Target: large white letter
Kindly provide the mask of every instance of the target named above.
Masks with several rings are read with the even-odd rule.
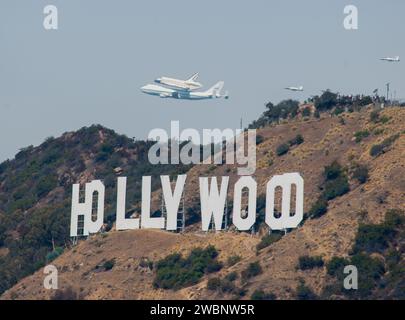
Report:
[[[126,219],[125,215],[126,207],[126,187],[127,177],[119,177],[117,183],[117,201],[116,224],[116,230],[118,231],[120,230],[139,229],[139,218],[133,219]]]
[[[243,231],[248,230],[252,227],[255,222],[256,218],[256,204],[257,188],[257,184],[255,180],[250,176],[242,176],[235,185],[234,192],[233,218],[233,223],[237,229]],[[242,212],[241,204],[242,198],[242,191],[244,188],[248,188],[248,207],[247,216],[242,218],[241,214]],[[247,208],[243,208],[244,211]]]
[[[48,6],[44,7],[43,13],[47,15],[44,19],[43,24],[44,28],[47,30],[53,30],[51,29],[57,30],[58,28],[58,11],[55,5],[46,5]]]
[[[105,188],[103,184],[100,180],[95,180],[90,183],[86,183],[86,203],[90,203],[90,211],[85,215],[84,220],[84,226],[85,232],[91,233],[95,233],[99,232],[103,224],[104,218],[104,206],[105,192]],[[96,191],[97,193],[97,217],[96,221],[93,221],[92,216],[93,196]]]
[[[209,178],[204,177],[199,179],[200,183],[201,212],[202,220],[202,230],[207,232],[213,215],[214,219],[215,230],[221,230],[222,226],[225,204],[227,193],[228,187],[229,177],[222,177],[220,193],[218,189],[217,178],[213,177],[211,181],[211,187],[209,187]]]
[[[348,30],[357,30],[358,28],[358,10],[356,6],[352,5],[346,5],[344,9],[344,14],[348,14],[347,15],[344,20],[343,24],[345,29]]]
[[[151,194],[151,176],[143,176],[142,181],[142,201],[141,220],[141,224],[142,228],[148,228],[163,229],[165,222],[163,217],[151,218],[150,214],[151,214],[150,210]]]
[[[171,190],[170,177],[168,176],[161,176],[161,180],[164,199],[167,215],[166,230],[177,230],[177,220],[178,210],[184,187],[187,175],[179,175],[177,179],[175,189],[173,194]]]
[[[303,219],[304,184],[303,178],[301,177],[299,173],[289,173],[275,176],[267,183],[266,202],[266,214],[265,221],[272,230],[283,230],[289,228],[296,228]],[[282,212],[280,218],[275,218],[274,213],[275,189],[280,186],[282,189]],[[293,183],[296,187],[296,207],[294,216],[290,216],[291,186]]]
[[[81,215],[85,216],[89,214],[91,215],[91,204],[86,201],[84,203],[80,203],[79,196],[80,188],[80,184],[73,184],[72,191],[71,217],[70,236],[72,237],[76,237],[77,235],[78,221],[78,216]],[[88,235],[88,232],[84,229],[83,231],[84,235]]]
[[[104,186],[101,181],[95,180],[90,183],[86,183],[85,194],[85,202],[80,204],[79,199],[79,192],[80,184],[73,184],[72,196],[71,219],[70,236],[74,237],[77,236],[78,220],[79,215],[84,215],[84,222],[83,235],[87,236],[90,233],[97,233],[103,225],[104,215],[104,194],[105,190]],[[97,211],[97,217],[96,221],[92,222],[92,212],[93,196],[94,192],[98,192]]]

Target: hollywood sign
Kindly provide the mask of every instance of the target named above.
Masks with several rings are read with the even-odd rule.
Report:
[[[127,177],[118,177],[117,186],[116,230],[153,229],[177,230],[179,208],[186,181],[187,175],[178,175],[173,191],[171,186],[170,177],[166,175],[160,176],[164,202],[167,213],[165,217],[151,217],[151,176],[142,176],[142,198],[140,218],[126,218],[126,193]],[[303,219],[304,187],[304,182],[299,173],[287,173],[274,176],[267,182],[266,191],[265,223],[273,230],[283,230],[297,227]],[[73,184],[70,235],[73,237],[77,236],[79,215],[84,217],[83,236],[99,232],[103,225],[104,221],[105,187],[100,180],[95,180],[85,185],[85,197],[84,202],[80,202],[79,196],[80,184]],[[200,177],[199,181],[202,227],[202,231],[207,231],[212,221],[214,230],[221,230],[223,222],[229,185],[229,177],[223,176],[219,187],[217,177]],[[257,182],[250,176],[241,176],[234,187],[232,222],[236,228],[241,231],[249,230],[254,224],[256,220]],[[274,213],[276,188],[282,188],[282,200],[281,215],[276,217]],[[291,216],[291,189],[295,184],[295,210]],[[248,190],[248,205],[246,209],[242,207],[242,190]],[[94,208],[93,199],[97,194],[97,204]]]

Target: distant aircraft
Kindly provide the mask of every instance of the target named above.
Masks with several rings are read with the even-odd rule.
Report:
[[[182,80],[166,77],[161,77],[155,80],[155,82],[176,90],[193,91],[201,88],[202,84],[196,81],[199,75],[200,74],[196,73],[188,79],[186,80]]]
[[[302,86],[298,86],[300,87],[288,87],[284,88],[287,90],[294,91],[304,91],[304,87]]]
[[[391,57],[387,57],[379,59],[383,61],[394,62],[398,62],[400,61],[400,57],[398,56],[397,56],[393,58]]]
[[[224,83],[222,80],[209,89],[205,91],[201,92],[196,92],[180,90],[175,90],[161,86],[153,84],[148,84],[142,87],[141,91],[146,94],[158,96],[162,98],[173,98],[177,99],[198,100],[218,98],[223,98],[228,99],[229,97],[228,93],[225,93],[225,95],[221,95],[221,90],[223,89]]]

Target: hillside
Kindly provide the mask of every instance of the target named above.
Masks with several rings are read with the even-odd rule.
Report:
[[[181,166],[153,166],[148,163],[147,152],[153,142],[135,141],[101,126],[90,126],[74,132],[65,133],[59,138],[48,138],[44,143],[37,147],[30,146],[21,150],[14,159],[0,164],[0,292],[4,291],[21,278],[32,273],[45,264],[48,255],[56,249],[63,248],[70,244],[69,229],[72,183],[85,183],[95,179],[102,179],[106,187],[106,221],[111,229],[115,211],[115,195],[116,169],[129,178],[128,191],[129,202],[134,204],[139,200],[141,179],[142,175],[161,173],[174,174],[187,171],[189,167]],[[154,183],[152,188],[156,189],[158,184]]]
[[[100,152],[82,145],[83,139],[73,132],[55,140],[54,148],[64,145],[63,150],[76,159],[75,155],[80,154],[84,164],[65,164],[70,155],[57,156],[53,171],[43,171],[50,176],[55,175],[53,188],[45,188],[45,195],[41,193],[40,179],[32,176],[30,170],[35,163],[42,168],[44,150],[48,150],[50,141],[39,147],[26,149],[12,161],[0,166],[0,218],[7,222],[2,224],[3,245],[0,266],[1,278],[13,279],[1,285],[5,289],[18,279],[33,272],[36,266],[10,276],[19,264],[17,257],[27,263],[38,262],[37,253],[43,252],[42,257],[52,251],[52,239],[66,250],[52,262],[58,268],[61,297],[89,299],[161,299],[178,298],[182,299],[243,298],[309,298],[317,296],[328,298],[346,298],[336,287],[330,261],[338,258],[379,263],[382,269],[369,289],[353,298],[401,298],[395,290],[404,286],[404,229],[401,221],[384,223],[387,211],[391,209],[404,210],[405,180],[405,108],[388,108],[376,114],[371,107],[365,107],[358,111],[329,113],[322,113],[319,118],[307,116],[269,123],[260,123],[255,178],[258,184],[258,194],[264,195],[266,182],[274,175],[289,172],[300,172],[305,182],[305,204],[306,219],[300,227],[282,236],[273,233],[273,239],[266,238],[267,230],[261,223],[263,216],[263,196],[258,199],[258,221],[254,235],[234,231],[201,233],[199,224],[191,225],[192,221],[199,221],[198,176],[230,176],[230,186],[237,181],[236,167],[231,165],[212,166],[196,165],[189,170],[185,193],[186,197],[188,226],[185,234],[175,234],[162,231],[142,230],[119,232],[113,230],[105,234],[96,235],[76,246],[64,245],[66,238],[70,187],[72,182],[86,182],[96,177],[113,178],[113,167],[123,167],[125,176],[138,177],[153,170],[142,160],[137,158],[140,149],[124,146],[117,148],[113,143],[114,153],[102,143],[105,129],[94,129],[97,142],[88,144]],[[165,261],[158,262],[172,253],[181,253],[184,258],[197,247],[205,248],[210,244],[217,248],[220,267],[205,273],[196,281],[175,290],[158,288],[156,274]],[[55,298],[54,293],[43,288],[43,269],[31,274],[3,294],[2,299],[43,299]],[[363,227],[388,230],[389,236],[383,232],[381,240],[387,243],[381,248],[370,248],[373,238],[360,247]],[[300,257],[321,257],[322,265],[298,268]],[[18,193],[26,195],[28,190],[33,198],[30,206],[16,205]],[[19,253],[15,246],[24,246],[28,253]],[[238,254],[241,260],[230,263],[229,258]],[[60,222],[59,229],[51,225],[52,218]],[[32,237],[33,230],[41,231],[41,237]],[[13,182],[12,177],[20,177],[24,183]],[[385,292],[376,285],[386,282]],[[170,173],[182,172],[187,168],[178,168]],[[404,211],[395,211],[396,216],[403,217]],[[228,198],[230,204],[233,190],[231,186]],[[159,191],[156,186],[155,198],[157,202]],[[104,165],[97,164],[100,156]],[[139,169],[139,164],[145,166],[144,170]],[[62,208],[54,209],[64,203]],[[137,199],[130,199],[135,204]]]

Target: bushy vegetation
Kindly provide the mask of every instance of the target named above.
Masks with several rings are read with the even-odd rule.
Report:
[[[251,298],[251,300],[276,300],[277,298],[275,294],[264,292],[266,291],[260,290],[256,290],[252,293]]]
[[[109,271],[109,270],[113,269],[113,268],[115,264],[115,260],[113,259],[112,259],[105,261],[103,264],[103,268],[105,271]]]
[[[345,194],[351,190],[349,185],[348,178],[345,171],[340,164],[336,160],[329,165],[324,168],[324,182],[322,186],[323,191],[315,203],[313,204],[308,213],[309,216],[313,218],[318,218],[327,213],[328,201],[336,198]]]
[[[302,135],[301,134],[297,134],[293,139],[289,140],[289,142],[288,142],[290,146],[299,145],[303,143],[304,141],[304,139]]]
[[[266,110],[259,119],[253,122],[249,127],[251,129],[255,129],[263,127],[272,123],[279,123],[280,120],[290,118],[294,118],[298,114],[299,102],[294,100],[284,100],[276,105],[270,102],[266,104]]]
[[[307,270],[315,268],[319,268],[324,266],[324,262],[322,258],[323,257],[317,256],[312,257],[310,256],[300,256],[299,259],[298,264],[298,268],[302,270]]]
[[[198,283],[202,276],[206,274],[218,271],[222,265],[216,260],[218,253],[214,246],[209,246],[205,249],[197,248],[191,251],[188,257],[184,258],[179,253],[172,254],[163,259],[158,261],[156,265],[156,276],[154,281],[154,285],[156,288],[169,289],[177,289],[189,286]]]
[[[256,249],[258,251],[259,251],[264,248],[269,246],[274,243],[278,241],[282,238],[282,232],[272,231],[272,233],[264,236],[262,237],[260,242],[257,244]]]
[[[251,262],[246,269],[242,271],[241,276],[242,276],[242,280],[245,281],[262,273],[262,269],[259,262]]]
[[[317,199],[317,200],[311,207],[308,213],[310,217],[314,218],[318,218],[325,214],[327,212],[328,206],[328,201],[324,198],[322,196]]]
[[[56,247],[54,250],[46,255],[46,259],[47,263],[51,262],[52,261],[62,254],[64,250],[62,247]]]
[[[368,181],[369,177],[369,170],[367,166],[365,165],[357,165],[354,169],[352,174],[352,178],[357,180],[360,184],[362,184]]]
[[[338,103],[338,96],[337,94],[330,91],[331,90],[325,90],[321,96],[315,96],[314,98],[314,102],[316,109],[322,111],[329,110],[336,106]]]
[[[400,134],[396,134],[396,135],[391,136],[382,141],[380,144],[373,145],[371,149],[370,150],[370,155],[374,157],[376,157],[388,151],[389,147],[399,138]]]
[[[284,144],[281,144],[277,147],[276,152],[277,155],[280,156],[287,154],[290,148],[288,144],[286,143],[282,143]]]
[[[368,130],[363,130],[355,132],[354,137],[355,135],[355,141],[356,143],[360,143],[363,139],[369,137],[370,133]]]
[[[298,300],[317,300],[318,298],[318,296],[307,286],[303,280],[301,280],[296,290],[296,296]]]
[[[323,297],[328,298],[334,295],[339,295],[354,299],[405,299],[405,284],[403,280],[405,277],[405,262],[401,257],[401,253],[405,240],[405,236],[403,229],[405,222],[405,212],[398,210],[388,210],[384,221],[379,224],[360,224],[350,256],[346,258],[338,257],[333,257],[327,264],[327,273],[336,280],[324,290]],[[345,290],[343,287],[343,279],[347,276],[343,273],[344,267],[349,265],[354,265],[358,270],[358,290]],[[376,252],[380,256],[374,256]]]
[[[304,139],[302,135],[301,134],[297,134],[294,138],[285,143],[280,144],[276,149],[276,153],[279,157],[288,153],[291,147],[302,144],[304,141]]]
[[[234,272],[225,277],[224,279],[218,278],[220,277],[211,278],[208,280],[207,285],[207,289],[211,291],[216,291],[221,293],[222,294],[232,294],[236,295],[240,297],[245,295],[245,290],[238,288],[233,281],[236,279],[237,274]],[[236,276],[232,275],[232,279],[230,279],[229,275],[230,275],[235,273]]]
[[[63,289],[58,289],[51,298],[51,300],[79,300],[80,298],[80,296],[76,290],[75,291],[72,287],[68,287]]]

